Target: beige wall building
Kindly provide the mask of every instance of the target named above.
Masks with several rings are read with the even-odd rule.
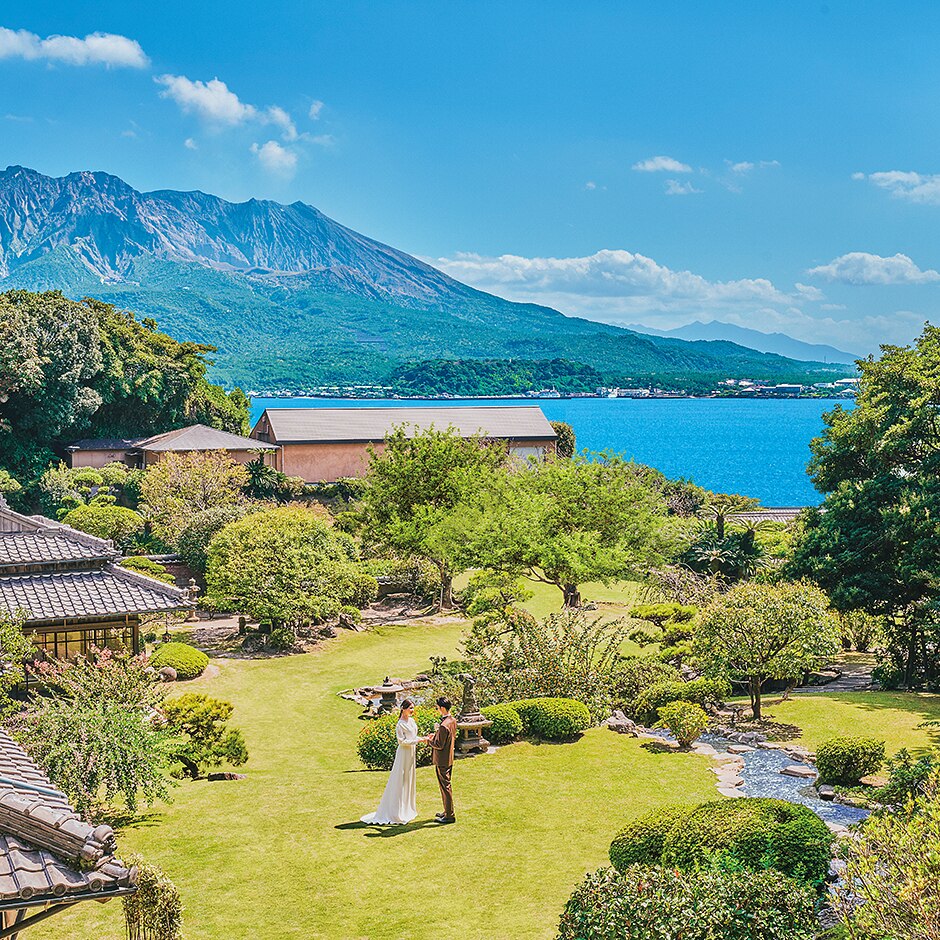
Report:
[[[521,458],[539,458],[555,451],[557,436],[538,406],[455,406],[451,407],[349,408],[268,408],[261,416],[250,435],[257,441],[276,446],[273,465],[287,475],[301,477],[307,482],[330,482],[363,475],[368,467],[370,446],[381,451],[386,435],[396,427],[403,426],[412,433],[432,427],[442,430],[452,427],[465,438],[477,435],[507,442],[510,453]]]
[[[265,452],[265,461],[270,465],[274,465],[274,449],[255,439],[240,436],[198,424],[141,439],[89,439],[77,441],[67,448],[73,468],[85,467],[100,468],[111,462],[120,462],[135,468],[145,468],[156,463],[167,453],[225,451],[236,461],[243,464],[257,458],[259,451]]]

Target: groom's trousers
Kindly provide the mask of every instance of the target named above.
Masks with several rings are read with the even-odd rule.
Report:
[[[448,766],[435,765],[435,768],[442,798],[444,816],[448,818],[454,818],[454,807],[451,781],[452,765]]]

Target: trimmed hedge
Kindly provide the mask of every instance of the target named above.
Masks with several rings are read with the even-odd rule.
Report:
[[[162,645],[150,656],[149,665],[156,669],[169,666],[175,669],[179,680],[187,680],[196,678],[201,675],[209,663],[209,657],[202,651],[185,643],[174,641]]]
[[[645,814],[630,822],[620,831],[611,844],[609,854],[612,865],[620,871],[633,864],[652,865],[660,865],[666,838],[670,831],[689,815],[693,807],[674,806],[657,809]]]
[[[397,712],[368,721],[360,731],[357,742],[357,751],[359,758],[370,770],[390,770],[393,765],[398,745],[396,733],[396,727],[399,717]],[[419,706],[414,715],[420,737],[432,733],[440,715],[433,709]],[[431,763],[431,747],[427,744],[419,744],[416,749],[416,766],[425,766]]]
[[[481,714],[487,719],[492,721],[492,725],[484,732],[486,737],[494,744],[507,744],[519,737],[522,733],[524,727],[522,719],[518,711],[510,704],[497,704],[481,708]]]
[[[831,856],[832,834],[824,822],[807,807],[784,800],[765,798],[737,798],[704,803],[671,829],[665,838],[662,864],[685,870],[705,869],[714,867],[745,868],[755,871],[772,868],[801,883],[819,885],[825,880]]]
[[[704,708],[710,705],[720,705],[731,693],[730,683],[723,679],[711,679],[701,678],[686,682],[657,682],[642,690],[637,696],[634,702],[633,710],[637,718],[645,723],[651,723],[657,719],[659,708],[674,701],[682,701],[694,703]]]
[[[684,701],[674,701],[663,706],[658,709],[659,720],[654,727],[668,729],[681,747],[689,747],[708,727],[709,721],[708,716],[699,705]]]
[[[856,786],[863,777],[878,771],[884,762],[885,754],[885,742],[870,737],[858,736],[840,736],[826,741],[819,748],[816,755],[816,762],[820,782],[850,786]]]
[[[567,741],[575,738],[591,726],[590,712],[585,704],[577,700],[565,698],[541,697],[516,701],[508,703],[516,710],[522,720],[524,733],[544,740],[555,741]]]
[[[691,874],[665,869],[651,869],[636,866],[621,872],[607,868],[588,875],[567,902],[559,926],[558,940],[750,940],[812,940],[816,933],[813,893],[773,871],[747,872],[700,871]]]

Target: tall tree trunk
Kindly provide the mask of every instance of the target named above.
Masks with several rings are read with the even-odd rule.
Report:
[[[725,537],[725,515],[722,513],[716,513],[716,533],[718,541],[723,541]]]
[[[761,719],[761,680],[753,677],[750,681],[750,686],[749,690],[753,717],[756,721]]]
[[[907,658],[905,666],[905,687],[911,688],[913,681],[917,651],[918,632],[916,619],[912,618],[908,625],[909,635]]]
[[[578,584],[568,584],[562,586],[564,599],[563,604],[565,608],[577,609],[581,607],[581,597]]]
[[[451,573],[446,571],[441,571],[441,584],[440,609],[445,610],[452,609],[454,605],[453,600],[453,577]]]

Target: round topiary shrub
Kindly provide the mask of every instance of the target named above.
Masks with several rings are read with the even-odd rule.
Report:
[[[692,811],[692,807],[681,807],[677,806],[657,809],[639,817],[626,825],[615,838],[611,844],[609,854],[612,865],[619,870],[623,870],[632,864],[657,865],[661,862],[666,837],[674,827],[682,822]]]
[[[668,729],[681,747],[688,747],[707,729],[709,721],[707,714],[699,705],[684,701],[674,701],[663,706],[658,709],[659,720],[654,727]]]
[[[885,742],[873,738],[861,736],[840,736],[824,742],[817,751],[816,764],[819,774],[819,781],[823,783],[856,786],[864,776],[877,772],[885,759]]]
[[[817,935],[813,892],[772,871],[752,872],[700,871],[689,873],[669,869],[632,866],[621,872],[607,867],[587,876],[567,902],[559,924],[558,940],[692,940],[810,940]]]
[[[487,738],[494,744],[506,744],[518,738],[523,732],[523,721],[515,707],[510,704],[497,704],[482,708],[481,712],[485,718],[492,721],[492,725],[484,732]]]
[[[396,734],[396,727],[399,717],[397,712],[368,721],[360,731],[357,742],[357,751],[359,758],[367,768],[377,770],[390,770],[393,764],[398,745]],[[424,707],[418,707],[414,714],[419,736],[432,733],[439,716],[435,710]],[[416,751],[417,766],[425,766],[431,763],[431,747],[427,744],[418,744]]]
[[[772,867],[798,882],[816,885],[823,883],[828,871],[833,836],[824,822],[807,807],[784,800],[765,798],[739,798],[705,803],[693,810],[683,822],[668,833],[664,845],[662,863],[685,870],[705,869],[715,867],[745,868],[756,871]]]
[[[201,675],[209,663],[209,657],[202,651],[185,643],[174,641],[162,645],[153,653],[150,659],[150,665],[157,670],[165,666],[169,666],[175,669],[179,680],[187,680],[196,678]]]
[[[702,707],[720,705],[731,692],[730,684],[725,679],[714,679],[700,678],[688,682],[680,681],[658,682],[648,686],[637,695],[633,705],[633,711],[638,720],[648,723],[656,721],[659,709],[673,701],[683,701],[693,703]]]
[[[563,741],[572,740],[590,727],[591,721],[590,712],[585,704],[577,700],[565,698],[542,697],[516,701],[508,703],[517,711],[523,723],[524,733],[548,741]]]

